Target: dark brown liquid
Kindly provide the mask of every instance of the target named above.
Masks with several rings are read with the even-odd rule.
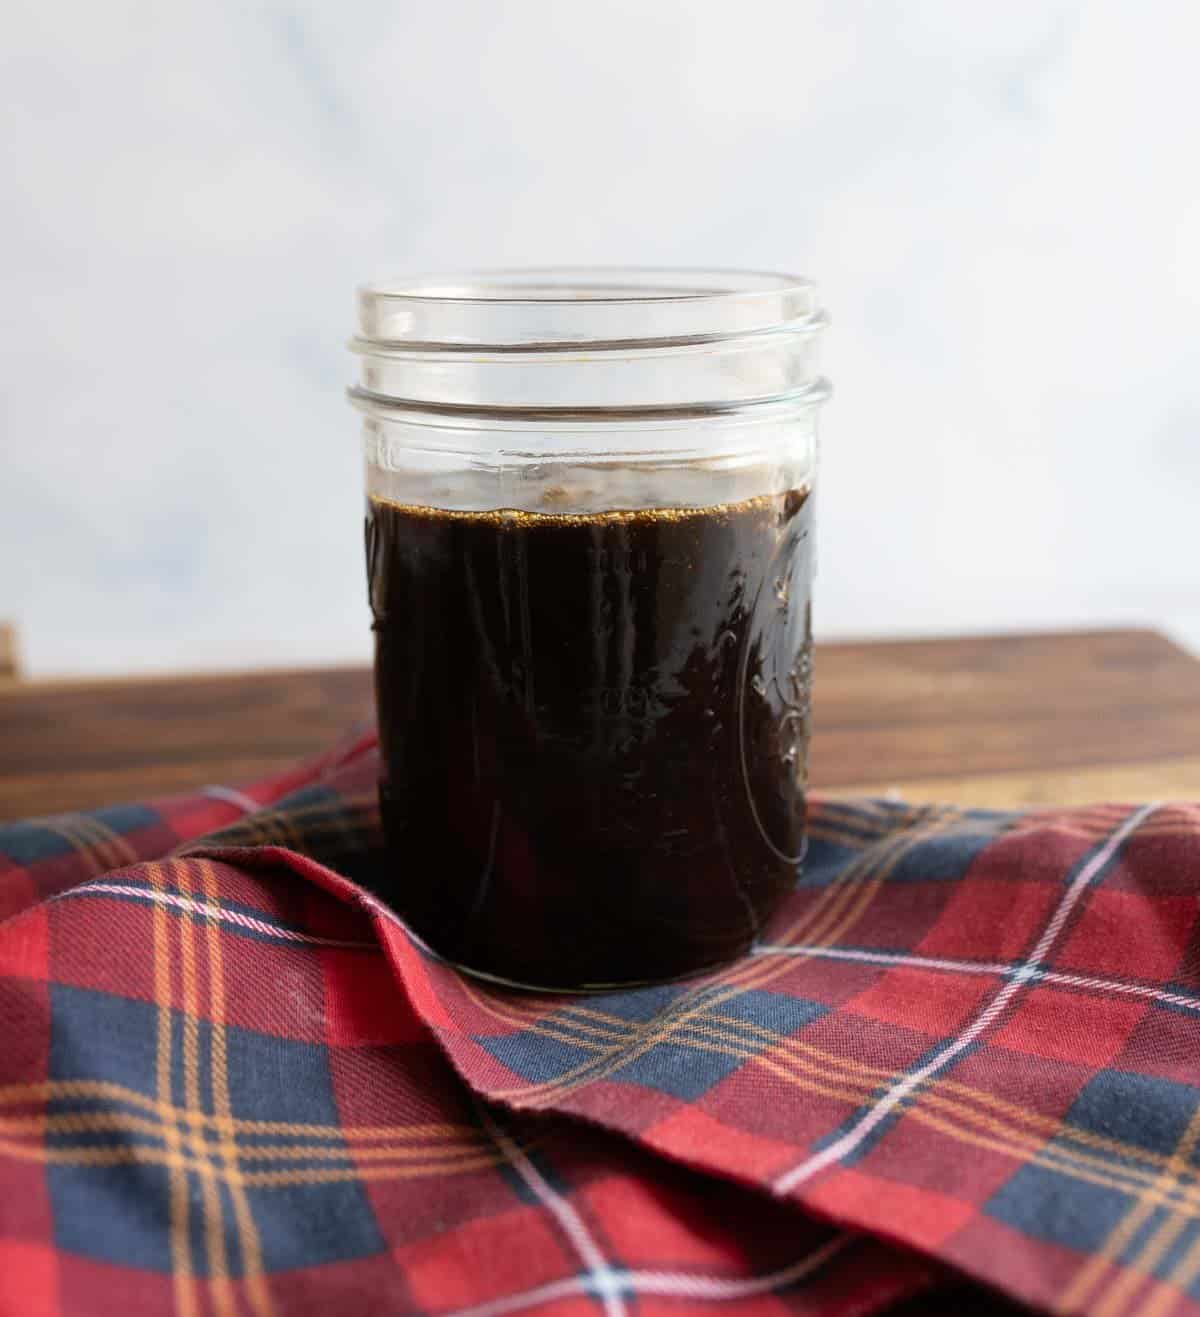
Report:
[[[804,837],[804,787],[809,726],[811,499],[796,491],[708,509],[553,515],[519,512],[449,512],[368,501],[367,554],[376,646],[376,681],[384,773],[380,801],[394,865],[380,893],[438,953],[469,967],[535,986],[580,986],[668,978],[716,964],[745,950],[794,881]]]

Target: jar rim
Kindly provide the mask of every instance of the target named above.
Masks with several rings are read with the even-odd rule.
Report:
[[[360,296],[452,302],[573,303],[594,301],[632,303],[758,298],[788,290],[811,290],[813,281],[786,273],[721,267],[587,266],[547,266],[483,268],[368,281],[359,286]]]
[[[645,343],[686,340],[703,341],[815,320],[821,314],[815,284],[807,278],[778,272],[698,267],[661,267],[550,266],[544,267],[481,269],[374,280],[358,286],[358,326],[363,339],[378,344],[489,348]]]

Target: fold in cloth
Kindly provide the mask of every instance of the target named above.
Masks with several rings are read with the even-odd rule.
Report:
[[[368,890],[379,863],[375,743],[371,736],[273,782],[0,827],[0,1314],[155,1313],[676,1314],[722,1304],[742,1313],[1013,1312],[1017,1302],[1066,1313],[1200,1314],[1200,808],[1177,804],[1011,813],[866,801],[814,801],[809,857],[772,940],[736,964],[684,983],[583,997],[520,994],[470,980],[427,955]]]

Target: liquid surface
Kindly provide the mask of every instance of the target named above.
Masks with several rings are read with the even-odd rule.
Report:
[[[366,534],[384,776],[381,791],[384,825],[395,860],[380,893],[437,952],[465,966],[535,986],[584,986],[668,978],[716,964],[745,950],[795,879],[804,833],[810,682],[811,498],[797,490],[711,508],[552,515],[529,512],[457,512],[368,500]]]

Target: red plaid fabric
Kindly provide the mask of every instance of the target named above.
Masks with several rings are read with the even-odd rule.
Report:
[[[379,864],[374,748],[369,739],[273,784],[0,827],[0,1191],[0,1313],[279,1312],[670,1314],[724,1304],[744,1313],[1007,1312],[1013,1300],[1060,1312],[1200,1314],[1200,961],[1197,951],[1200,809],[1186,805],[1012,814],[868,802],[816,804],[805,872],[771,940],[743,962],[683,984],[587,997],[514,994],[467,980],[427,955],[368,891]]]

